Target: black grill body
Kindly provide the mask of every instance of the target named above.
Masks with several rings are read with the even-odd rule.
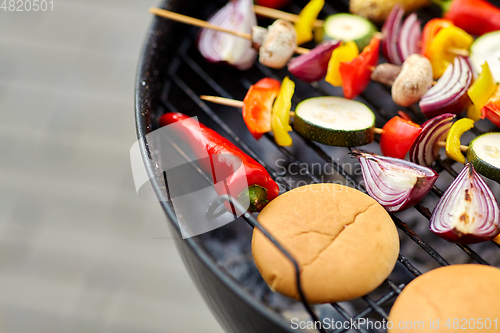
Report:
[[[241,219],[201,236],[183,239],[178,228],[174,211],[165,190],[165,179],[162,173],[159,142],[146,141],[146,135],[158,127],[158,119],[165,112],[176,111],[197,117],[203,123],[229,138],[246,153],[265,166],[284,191],[306,182],[339,181],[363,189],[359,184],[361,177],[346,149],[319,145],[293,134],[294,147],[284,148],[275,145],[271,134],[256,142],[247,131],[239,112],[231,108],[206,104],[197,97],[202,94],[213,95],[242,100],[249,86],[265,76],[281,79],[289,74],[286,69],[276,71],[257,64],[249,70],[242,72],[220,65],[206,63],[196,50],[195,40],[198,29],[160,18],[155,18],[148,33],[139,65],[136,83],[135,116],[141,152],[154,189],[165,212],[178,249],[192,278],[212,311],[227,332],[249,333],[274,332],[298,332],[290,327],[290,317],[297,316],[304,320],[311,319],[300,302],[296,302],[271,292],[261,278],[252,260],[250,251],[251,227]],[[458,166],[448,159],[440,159],[435,168],[442,176],[424,202],[410,211],[392,216],[400,232],[401,250],[398,263],[390,277],[382,286],[369,295],[349,303],[326,305],[314,308],[320,318],[331,318],[339,321],[364,318],[374,321],[386,319],[392,303],[405,285],[422,272],[444,265],[467,262],[500,265],[499,249],[492,241],[472,247],[447,243],[428,231],[428,221],[433,207],[445,189],[457,174]],[[390,99],[390,89],[372,82],[368,88],[358,99],[368,105],[376,113],[379,128],[400,109]],[[225,1],[205,2],[172,0],[161,3],[162,8],[199,18],[205,19],[218,8],[224,5]],[[293,101],[294,106],[303,99],[323,95],[342,96],[342,92],[323,83],[307,84],[291,77],[297,83]],[[322,16],[348,10],[347,1],[328,1],[323,11]],[[294,174],[294,170],[304,161],[310,165],[325,166],[318,171],[312,167],[306,174]],[[437,8],[431,7],[419,12],[419,17],[425,21],[440,14]],[[416,106],[404,110],[420,123],[425,120]],[[299,0],[285,9],[297,13],[307,2]],[[282,172],[274,162],[281,159],[289,172]],[[379,153],[378,144],[374,143],[363,148]],[[381,330],[359,327],[358,332],[377,332]],[[500,197],[500,187],[490,182],[495,193]],[[492,129],[487,123],[474,134]],[[272,21],[261,20],[260,25],[266,25]],[[346,329],[329,330],[342,333]]]

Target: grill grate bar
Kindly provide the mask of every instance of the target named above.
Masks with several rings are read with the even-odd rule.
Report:
[[[392,281],[388,280],[386,280],[386,282],[392,290],[398,294],[400,294],[405,286],[404,284],[400,284],[399,286],[396,286]]]
[[[337,303],[333,303],[331,304],[337,311],[345,320],[350,322],[352,320],[352,316],[342,307]],[[357,329],[358,332],[365,333],[369,333],[368,331],[363,328],[359,327]],[[346,330],[344,329],[340,329],[332,332],[343,332]]]
[[[383,318],[386,319],[388,318],[388,314],[375,302],[370,298],[367,296],[363,296],[362,299],[366,301],[374,311],[378,314]]]
[[[379,307],[387,302],[399,294],[398,292],[394,291],[390,291],[376,301],[374,301],[374,305],[375,303],[377,307]],[[374,312],[373,307],[369,306],[364,310],[362,311],[357,315],[351,318],[353,322],[357,322],[360,320],[359,319],[367,317],[369,315]],[[343,328],[338,330],[332,331],[332,333],[341,333],[345,332],[349,330],[349,328]],[[383,316],[386,321],[387,317]],[[360,330],[359,326],[356,330]]]
[[[404,255],[400,254],[399,253],[398,260],[401,264],[402,264],[416,277],[422,274]],[[392,284],[393,283],[389,280],[388,279],[388,283]],[[393,285],[390,285],[393,290],[396,290],[391,286]]]
[[[411,239],[425,251],[435,260],[441,265],[445,266],[450,264],[435,250],[429,245],[425,242],[412,230],[407,226],[408,225],[395,216],[393,214],[392,217],[397,227],[401,230]]]

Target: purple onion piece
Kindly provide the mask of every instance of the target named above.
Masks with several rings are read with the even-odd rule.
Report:
[[[476,243],[493,239],[500,231],[500,210],[497,202],[491,190],[475,170],[471,164],[467,164],[446,191],[434,209],[430,222],[430,230],[448,241],[466,244]]]
[[[449,84],[452,77],[453,77],[454,71],[454,65],[450,64],[434,86],[430,88],[427,92],[423,97],[429,98],[429,97],[433,96],[443,89]]]
[[[392,26],[397,13],[399,5],[397,4],[396,4],[385,21],[381,30],[383,37],[381,41],[381,46],[382,52],[385,58],[390,62],[389,55],[389,45],[391,41],[392,34],[391,33]]]
[[[360,162],[365,186],[368,194],[384,207],[388,212],[396,212],[404,210],[413,206],[421,201],[428,193],[432,188],[439,175],[434,170],[400,159],[376,155],[354,150],[352,154],[357,157]]]
[[[417,53],[421,33],[420,26],[420,22],[418,19],[417,14],[413,13],[407,17],[402,25],[398,36],[397,43],[397,49],[399,58],[404,62],[411,54]]]
[[[420,20],[416,20],[410,30],[409,36],[409,40],[413,42],[409,44],[410,54],[420,54],[421,50],[420,44],[421,42],[422,29],[421,28],[421,22]]]
[[[313,82],[318,81],[325,77],[328,68],[328,64],[333,51],[335,49],[339,46],[341,42],[336,40],[330,40],[320,44],[309,52],[309,53],[301,55],[290,60],[288,64],[288,70],[299,79],[308,82]]]
[[[256,60],[258,52],[252,48],[252,41],[246,39],[210,29],[201,29],[197,39],[197,46],[200,52],[205,59],[210,62],[224,62],[241,70],[245,70],[251,67]],[[253,8],[253,4],[252,0],[236,0],[230,2],[214,14],[208,21],[208,22],[218,26],[232,30],[239,31],[252,34],[252,27],[257,25],[257,21]]]
[[[474,73],[470,64],[468,57],[458,56],[454,59],[454,64],[450,64],[443,75],[435,86],[430,89],[422,98],[419,105],[423,113],[428,117],[432,117],[440,114],[447,113],[459,114],[472,103],[471,102],[467,92],[473,81]]]
[[[399,36],[401,27],[401,23],[404,13],[404,9],[397,3],[393,8],[382,29],[383,36],[382,43],[383,54],[387,59],[390,62],[397,65],[402,65],[403,62],[399,55],[398,50],[397,43]]]
[[[434,162],[439,153],[440,147],[435,144],[444,138],[452,124],[452,120],[456,117],[456,114],[447,114],[439,115],[425,122],[422,126],[422,130],[421,132],[410,148],[409,153],[409,158],[411,162],[424,166],[430,167]]]

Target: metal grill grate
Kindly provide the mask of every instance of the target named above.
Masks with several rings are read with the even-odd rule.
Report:
[[[293,182],[268,161],[268,151],[272,151],[272,156],[282,156],[290,164],[319,160],[332,166],[336,173],[344,178],[349,183],[364,191],[359,181],[359,175],[348,172],[340,162],[332,159],[334,151],[346,155],[347,149],[339,150],[320,145],[294,134],[294,147],[288,148],[276,145],[271,134],[267,133],[261,143],[256,143],[244,129],[244,124],[238,112],[227,107],[210,105],[199,99],[199,95],[212,94],[241,100],[251,84],[264,76],[280,79],[289,74],[285,70],[275,71],[258,64],[248,71],[241,72],[225,67],[220,67],[206,63],[198,53],[194,44],[197,29],[191,28],[187,33],[168,69],[167,81],[164,86],[161,100],[163,111],[182,112],[192,116],[198,116],[200,120],[231,140],[247,154],[265,167],[276,182],[286,191],[294,187]],[[352,317],[341,304],[331,304],[339,315],[347,321],[370,316],[387,320],[387,308],[405,286],[387,279],[384,284],[386,291],[376,299],[368,296],[361,297],[365,308]],[[395,110],[386,110],[383,106],[388,100],[392,103],[389,88],[371,82],[369,89],[362,94],[359,99],[374,111],[377,117],[377,124],[381,125],[394,115]],[[390,215],[399,230],[424,251],[439,265],[449,265],[442,255],[423,239],[395,214]],[[294,80],[297,84],[297,90],[294,96],[293,104],[310,97],[335,94],[327,86],[320,84],[307,85]],[[437,160],[436,171],[456,178],[457,174],[453,167],[453,160]],[[397,261],[415,278],[422,273],[401,253]],[[482,264],[490,264],[467,245],[456,245],[468,255],[472,261]],[[335,1],[335,8],[327,4],[322,14],[327,15],[346,10],[348,1]],[[429,209],[419,203],[413,210],[429,221],[431,214]],[[308,183],[323,182],[319,176],[307,169],[303,176],[308,179]],[[418,121],[424,120],[416,107],[405,109]],[[434,16],[434,8],[419,15],[425,21]],[[444,192],[434,185],[433,192],[435,202]],[[254,227],[257,222],[248,214],[243,217]],[[315,320],[317,317],[306,303],[306,307]],[[301,6],[291,6],[291,10],[297,12]],[[217,6],[212,6],[206,13],[211,13]],[[360,333],[369,331],[358,327]],[[345,328],[331,332],[345,332]]]

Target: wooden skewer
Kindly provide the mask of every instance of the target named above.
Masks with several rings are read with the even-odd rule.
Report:
[[[214,96],[200,95],[200,99],[214,103],[238,108],[243,108],[243,101],[233,100],[235,99],[230,99],[222,97]]]
[[[202,95],[200,99],[218,104],[234,107],[238,108],[242,108],[243,106],[243,101],[240,101],[216,96],[212,96]],[[377,134],[381,134],[383,133],[383,129],[381,128],[374,128],[374,133]],[[436,143],[436,144],[441,147],[445,147],[446,146],[446,142],[444,141],[440,141]],[[460,149],[462,152],[466,152],[468,150],[468,146],[462,145],[461,144]],[[292,111],[290,113],[290,117],[294,117],[296,112]]]
[[[448,47],[447,52],[451,53],[455,55],[458,55],[466,57],[470,56],[470,52],[468,50],[457,48],[449,48]]]
[[[468,146],[462,145],[460,145],[460,149],[462,152],[466,152],[468,150]],[[444,141],[440,141],[436,143],[438,144],[437,145],[441,147],[446,147],[446,142]]]
[[[221,27],[199,19],[180,14],[166,10],[152,7],[149,10],[152,14],[190,25],[196,26],[201,28],[205,28],[227,33],[243,38],[250,40],[252,40],[252,34],[232,30]],[[311,50],[301,47],[297,47],[295,52],[299,54],[306,54]]]
[[[285,12],[271,8],[266,7],[257,5],[254,5],[254,12],[258,15],[271,18],[278,19],[283,19],[292,22],[298,22],[299,18],[299,16],[297,15]],[[316,20],[314,23],[314,27],[323,27],[324,25],[324,21],[322,20]]]
[[[211,102],[217,104],[224,105],[232,107],[241,108],[243,108],[243,101],[239,101],[237,100],[214,96],[200,95],[200,99]],[[294,117],[295,116],[295,112],[294,111],[290,111],[290,117]]]

